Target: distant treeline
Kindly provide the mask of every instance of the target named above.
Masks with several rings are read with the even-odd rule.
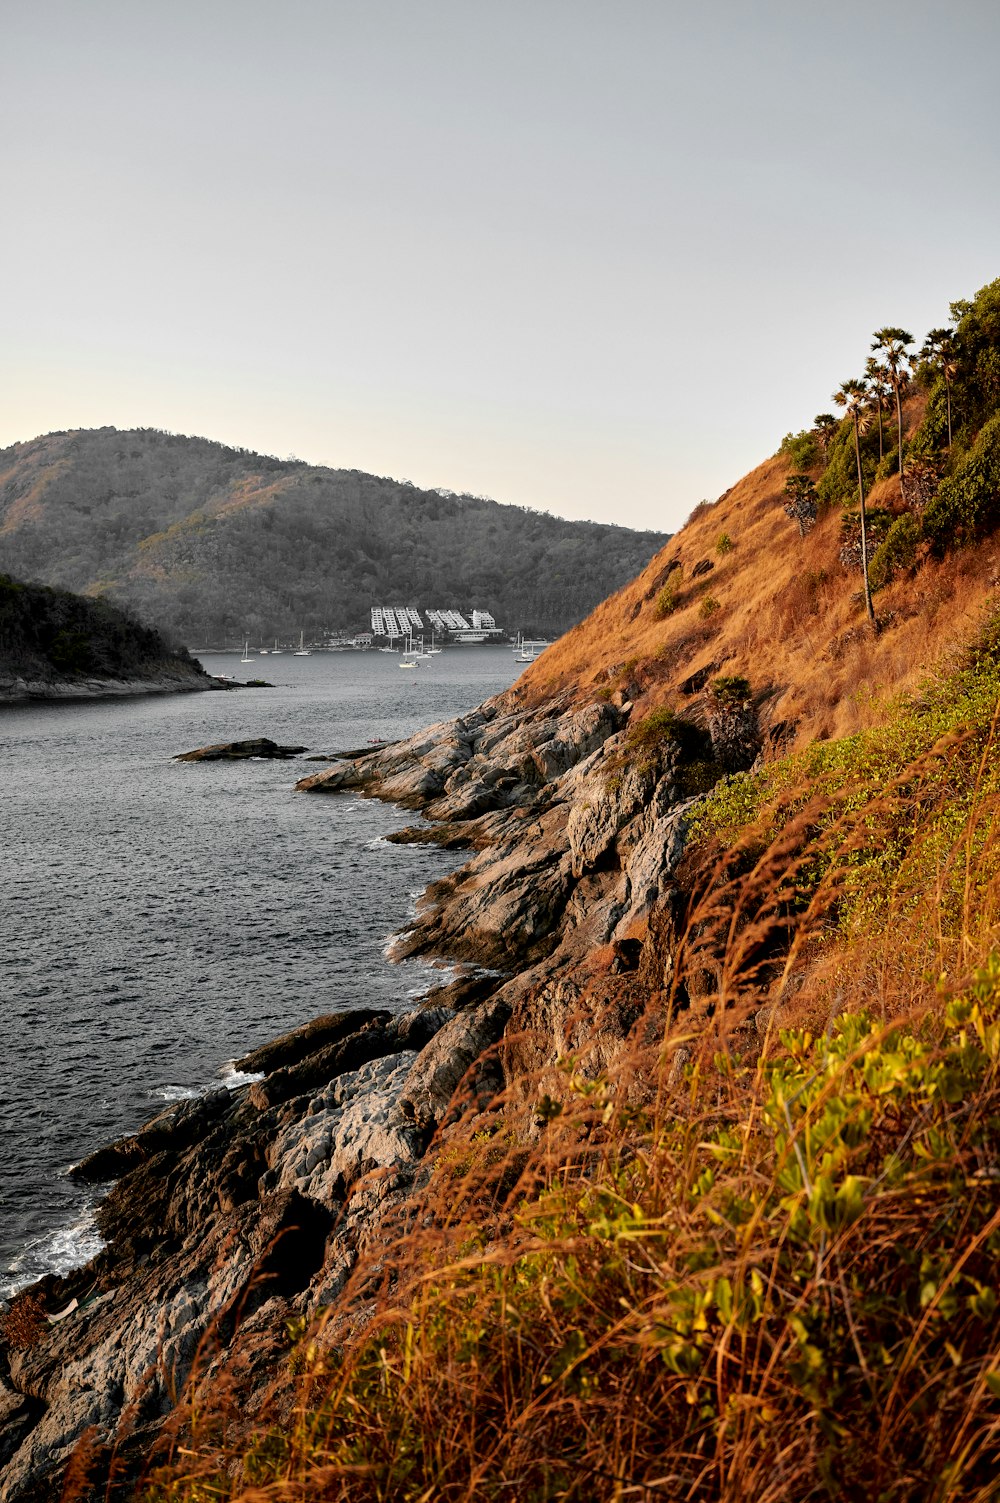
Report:
[[[669,535],[564,519],[480,497],[417,488],[410,483],[356,471],[313,467],[155,430],[106,429],[55,434],[0,451],[0,564],[22,576],[77,590],[106,593],[189,645],[213,643],[365,627],[373,602],[488,609],[505,628],[550,633],[566,629],[641,570]]]
[[[85,677],[121,679],[150,676],[160,671],[197,673],[198,667],[183,650],[172,650],[159,633],[141,624],[129,614],[103,600],[91,600],[65,591],[23,583],[0,573],[0,670],[26,677]]]

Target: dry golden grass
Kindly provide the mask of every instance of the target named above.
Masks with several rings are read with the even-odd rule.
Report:
[[[296,1347],[263,1421],[247,1425],[236,1393],[203,1384],[152,1496],[175,1503],[333,1503],[642,1500],[685,1498],[695,1503],[799,1503],[803,1499],[878,1498],[884,1503],[984,1503],[996,1495],[1000,1448],[1000,994],[1000,796],[991,772],[998,717],[987,713],[977,732],[928,746],[862,802],[815,795],[768,837],[763,819],[727,847],[692,851],[688,909],[666,991],[649,986],[646,1011],[608,1069],[592,1070],[587,1045],[443,1134],[431,1154],[429,1177],[357,1269],[342,1300]],[[887,918],[846,938],[830,921],[856,884],[857,864],[903,827],[935,856],[914,908],[901,848]],[[936,839],[958,753],[971,796],[943,844]]]
[[[534,702],[567,688],[580,698],[620,688],[635,697],[640,716],[663,704],[683,709],[682,682],[698,670],[746,676],[758,695],[766,694],[765,724],[789,726],[792,745],[849,734],[877,719],[887,695],[914,686],[926,670],[974,632],[1000,579],[1000,547],[993,541],[939,561],[925,558],[913,578],[897,581],[876,596],[876,613],[885,625],[876,639],[868,631],[860,598],[861,576],[839,564],[840,511],[828,509],[805,540],[784,513],[784,484],[792,466],[777,455],[759,466],[714,504],[701,507],[637,579],[600,605],[587,619],[550,647],[517,683],[518,697]],[[679,607],[663,618],[656,602],[670,564],[680,560]],[[872,506],[898,506],[898,480],[880,481],[870,497]],[[692,579],[692,568],[705,559],[715,566],[706,575]],[[732,551],[720,554],[715,546],[723,533],[732,538]],[[720,607],[706,618],[699,608],[708,596]]]

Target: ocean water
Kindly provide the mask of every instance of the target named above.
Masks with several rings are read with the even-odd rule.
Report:
[[[323,1012],[364,1005],[402,1007],[442,976],[423,961],[391,966],[383,956],[387,938],[406,923],[422,888],[463,859],[432,847],[394,846],[384,836],[413,817],[375,800],[295,794],[294,782],[320,766],[303,760],[178,764],[174,754],[213,742],[263,736],[323,753],[402,736],[475,706],[513,682],[519,669],[509,648],[462,646],[404,673],[395,656],[376,652],[265,657],[246,667],[234,656],[203,656],[209,672],[270,679],[274,689],[0,708],[0,872],[3,905],[0,986],[0,1299],[49,1269],[65,1271],[100,1247],[91,1216],[97,1192],[72,1184],[67,1168],[95,1148],[136,1127],[169,1102],[235,1079],[230,1064],[248,1049]]]

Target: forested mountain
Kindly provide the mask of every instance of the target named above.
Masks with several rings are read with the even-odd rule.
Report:
[[[0,451],[0,566],[20,576],[117,600],[178,639],[201,646],[294,635],[366,627],[371,603],[487,609],[505,626],[550,634],[566,629],[643,568],[668,535],[563,519],[474,496],[418,489],[406,481],[288,461],[162,431],[101,429],[50,434]]]

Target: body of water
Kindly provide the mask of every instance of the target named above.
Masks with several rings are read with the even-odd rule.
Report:
[[[234,656],[202,657],[209,672],[270,679],[273,689],[0,708],[0,825],[3,908],[0,982],[0,1298],[47,1270],[69,1268],[98,1246],[91,1218],[93,1194],[69,1181],[67,1168],[94,1148],[136,1127],[166,1103],[219,1084],[233,1058],[320,1013],[361,1005],[403,1007],[435,978],[423,963],[390,967],[383,954],[387,936],[405,924],[422,887],[462,859],[432,847],[393,846],[383,837],[411,817],[371,799],[296,795],[292,785],[319,764],[268,761],[178,764],[173,755],[209,743],[262,736],[322,753],[402,736],[475,706],[511,683],[519,670],[508,647],[466,647],[447,650],[415,670],[400,672],[397,656],[374,652],[268,656],[244,666]]]

